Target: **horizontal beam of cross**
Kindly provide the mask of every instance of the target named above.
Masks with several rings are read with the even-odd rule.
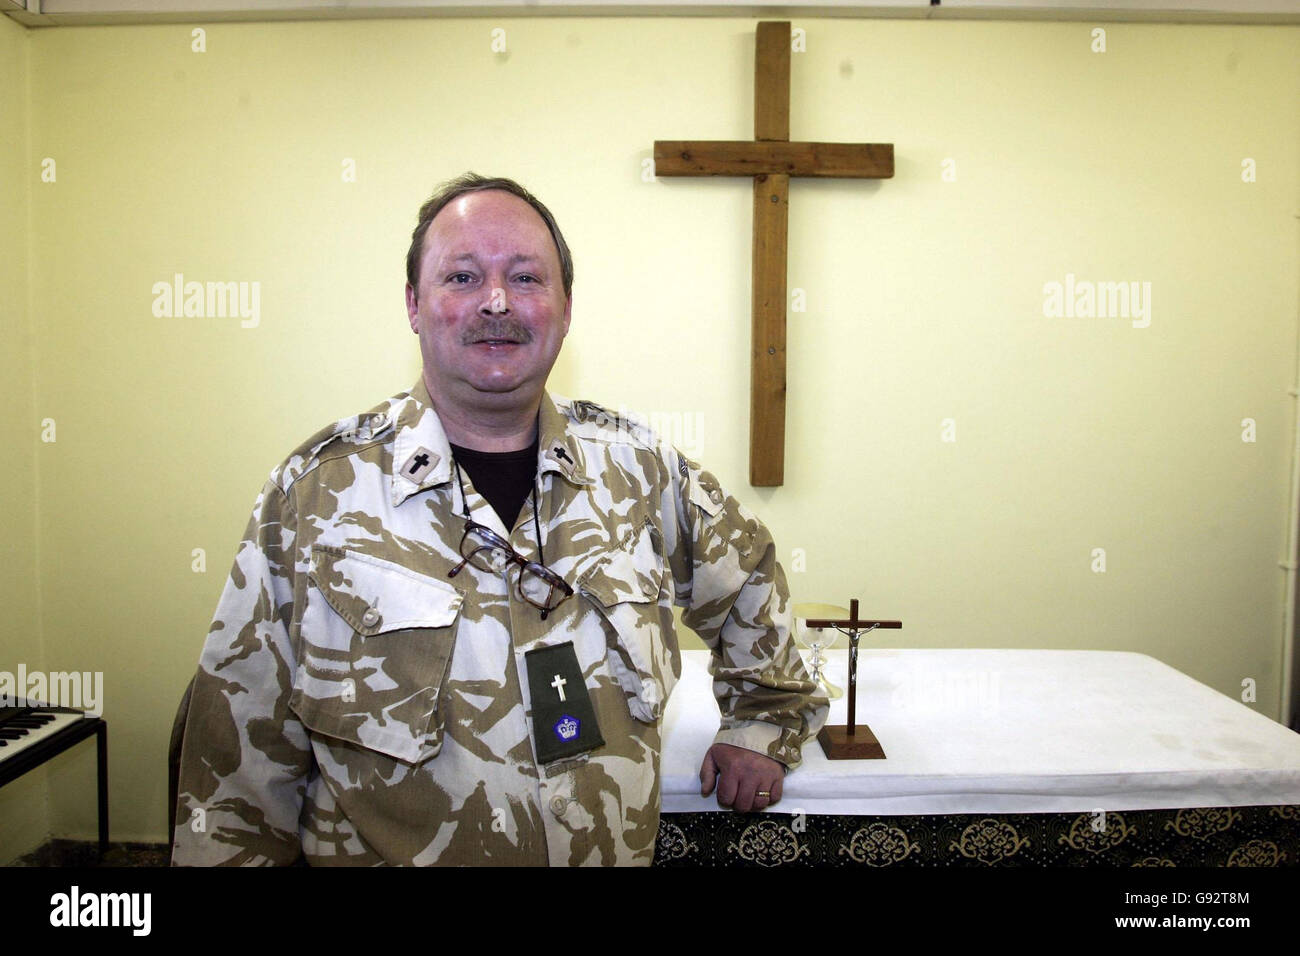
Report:
[[[891,178],[894,174],[894,144],[865,144],[765,141],[654,141],[655,174],[659,176],[748,176],[777,173],[800,177],[843,178]]]

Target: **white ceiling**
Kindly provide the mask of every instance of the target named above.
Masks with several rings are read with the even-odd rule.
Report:
[[[672,0],[650,4],[637,0],[477,0],[214,0],[0,0],[0,11],[29,26],[100,25],[136,23],[456,16],[749,16],[771,18],[833,16],[956,19],[1048,19],[1168,22],[1300,23],[1300,0],[942,0],[941,5],[931,5],[930,0],[871,0],[865,3],[842,0],[752,0],[742,3],[720,3],[715,0]]]

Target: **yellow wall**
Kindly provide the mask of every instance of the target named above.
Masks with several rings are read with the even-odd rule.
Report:
[[[0,445],[6,450],[0,474],[0,599],[5,621],[0,627],[0,669],[14,674],[20,662],[32,671],[44,669],[39,610],[36,530],[38,415],[34,404],[33,349],[29,317],[28,247],[31,186],[28,158],[28,88],[30,33],[8,18],[0,17],[0,150],[0,235],[4,236],[0,264],[0,402],[6,412],[0,418]],[[40,767],[0,790],[0,865],[40,845],[49,837],[48,767]]]
[[[739,19],[535,19],[212,24],[204,53],[191,52],[191,25],[44,29],[27,34],[31,138],[19,178],[33,202],[27,271],[5,257],[6,289],[30,281],[37,401],[16,418],[15,446],[39,448],[39,544],[45,667],[105,671],[114,839],[164,839],[166,738],[255,494],[275,462],[313,430],[412,384],[419,356],[402,307],[403,258],[417,207],[436,183],[467,169],[519,178],[554,210],[576,255],[575,320],[551,388],[653,416],[766,519],[780,543],[796,601],[861,602],[864,614],[905,620],[878,644],[1119,649],[1147,652],[1230,695],[1254,678],[1260,713],[1278,716],[1286,521],[1296,367],[1299,27],[1107,25],[1107,53],[1090,52],[1092,24],[802,19],[808,50],[793,57],[793,138],[896,143],[898,174],[888,182],[802,181],[791,188],[789,282],[807,301],[790,319],[787,484],[778,490],[747,488],[750,187],[739,180],[641,180],[653,139],[751,137],[753,21]],[[190,280],[260,282],[261,322],[245,329],[238,318],[155,318],[151,287],[178,272]],[[1150,327],[1126,319],[1045,317],[1043,285],[1078,280],[1151,282]],[[93,835],[93,747],[51,772],[56,834]],[[15,501],[30,502],[31,470],[4,477]],[[10,76],[22,43],[9,24],[0,35]],[[34,445],[33,422],[55,418],[57,443]],[[24,555],[35,550],[25,513],[13,513]],[[18,646],[35,657],[40,631],[22,628]],[[39,182],[43,157],[57,161],[57,182]],[[491,28],[504,27],[508,52],[493,53]],[[1258,182],[1240,181],[1245,157],[1258,162]],[[1241,441],[1242,419],[1257,421],[1258,442]],[[357,183],[342,181],[344,159],[356,160]],[[193,549],[205,549],[206,573],[192,571]],[[1106,549],[1106,573],[1092,570],[1095,548]],[[29,569],[14,593],[34,593]],[[958,440],[940,440],[950,417]]]

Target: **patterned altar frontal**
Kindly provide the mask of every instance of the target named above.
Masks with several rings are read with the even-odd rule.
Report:
[[[1106,867],[1300,867],[1300,806],[1191,808],[1107,813],[1053,814],[871,816],[695,813],[669,814],[662,816],[653,865],[671,867]]]

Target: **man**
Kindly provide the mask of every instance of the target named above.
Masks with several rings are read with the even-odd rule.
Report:
[[[318,432],[275,470],[261,492],[202,654],[184,738],[174,864],[355,864],[649,864],[659,817],[660,718],[680,668],[671,604],[714,651],[714,678],[723,724],[701,767],[702,793],[738,810],[762,809],[780,799],[783,776],[827,714],[789,636],[788,593],[769,533],[704,471],[643,429],[589,403],[554,400],[544,387],[571,321],[573,268],[568,248],[549,210],[516,183],[468,174],[448,184],[423,207],[408,256],[406,298],[411,328],[419,337],[424,371],[412,390]]]

